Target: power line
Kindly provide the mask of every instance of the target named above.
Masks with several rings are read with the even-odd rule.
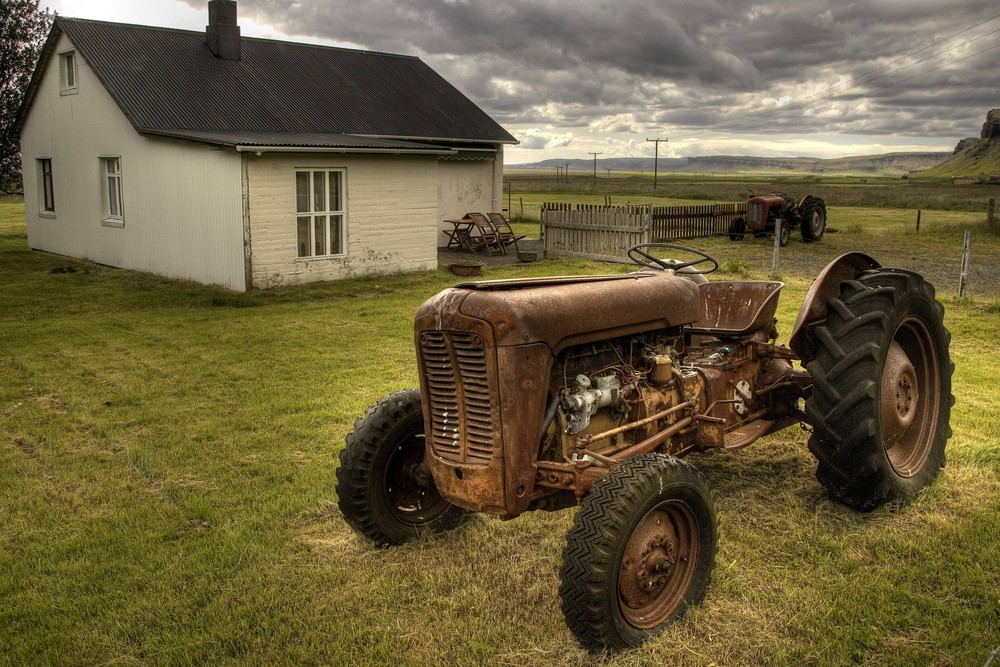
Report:
[[[664,138],[662,139],[658,138],[652,139],[647,138],[646,141],[655,143],[654,163],[654,191],[657,187],[658,163],[658,151],[659,143],[664,142],[668,142],[668,139]]]
[[[596,188],[597,182],[597,156],[603,154],[602,152],[590,152],[589,154],[594,156],[594,169],[593,175],[594,180],[593,183]]]

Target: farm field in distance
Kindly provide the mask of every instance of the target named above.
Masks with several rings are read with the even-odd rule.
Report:
[[[575,643],[559,612],[558,569],[573,511],[530,513],[510,522],[475,515],[455,532],[378,552],[350,531],[335,507],[335,463],[354,421],[382,395],[417,384],[412,327],[414,310],[430,295],[461,280],[447,271],[343,281],[241,294],[28,250],[20,201],[0,202],[0,592],[0,655],[12,664],[123,664],[228,663],[605,665],[868,664],[982,665],[1000,643],[1000,412],[995,389],[1000,343],[1000,292],[997,283],[1000,237],[985,225],[985,200],[997,190],[888,185],[896,194],[820,192],[789,182],[780,187],[797,196],[811,192],[827,199],[832,232],[820,244],[803,244],[797,234],[782,252],[779,327],[785,341],[816,268],[848,250],[864,250],[887,264],[921,271],[937,286],[952,339],[955,400],[947,467],[915,503],[859,514],[828,500],[815,475],[804,432],[790,428],[740,452],[697,454],[686,459],[703,471],[716,493],[720,522],[719,554],[707,598],[680,622],[642,648],[609,657],[589,654]],[[718,256],[722,269],[715,279],[766,279],[772,263],[770,239],[731,242],[725,237],[684,242]],[[534,263],[485,268],[484,278],[623,272],[631,267],[576,259],[543,259]],[[716,181],[667,191],[676,202],[738,201],[743,182]],[[647,192],[587,192],[585,186],[532,192],[515,180],[513,200],[558,197],[573,201],[649,197]],[[965,228],[974,232],[969,298],[957,299],[957,265]],[[919,235],[909,213],[924,210]]]

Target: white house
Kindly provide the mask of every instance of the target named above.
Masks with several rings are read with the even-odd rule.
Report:
[[[503,146],[517,141],[471,101],[416,57],[240,37],[233,0],[210,0],[206,33],[57,17],[45,46],[17,121],[21,143],[28,242],[34,249],[241,290],[361,275],[434,269],[437,247],[443,243],[442,221],[472,210],[501,210]]]

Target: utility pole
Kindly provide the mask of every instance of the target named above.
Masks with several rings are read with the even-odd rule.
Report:
[[[597,181],[597,156],[603,154],[599,152],[590,152],[589,154],[594,155],[594,163],[593,180],[594,186],[596,189]]]
[[[571,163],[564,163],[563,173],[564,173],[565,180],[568,184],[568,168],[570,164]]]
[[[658,147],[660,142],[668,142],[668,139],[664,138],[663,139],[659,138],[652,139],[646,138],[647,142],[655,142],[654,165],[654,191],[657,187],[658,167]]]

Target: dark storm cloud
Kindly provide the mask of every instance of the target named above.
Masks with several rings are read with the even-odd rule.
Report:
[[[731,132],[829,133],[962,136],[974,134],[989,108],[1000,107],[1000,77],[997,73],[1000,39],[1000,17],[925,51],[915,52],[1000,13],[996,0],[882,0],[866,2],[763,0],[755,4],[736,0],[537,0],[395,0],[303,2],[239,0],[240,14],[290,34],[305,35],[376,50],[418,55],[505,125],[575,128],[598,125],[604,132],[721,129]],[[537,136],[525,141],[524,147],[545,146]],[[202,0],[184,0],[193,6],[202,6]]]

